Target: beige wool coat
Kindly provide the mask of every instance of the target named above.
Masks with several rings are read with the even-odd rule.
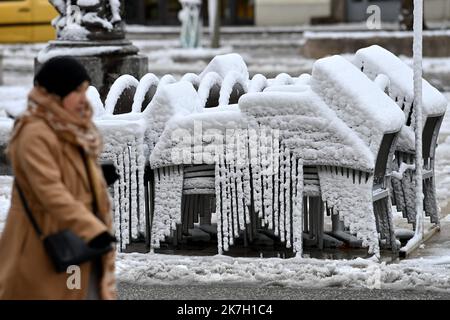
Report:
[[[60,139],[44,120],[36,118],[23,126],[19,135],[10,144],[10,158],[16,178],[27,199],[28,204],[45,236],[68,228],[88,242],[103,231],[112,231],[112,218],[109,213],[96,217],[92,212],[92,204],[93,198],[83,159],[76,146]],[[89,278],[91,271],[91,262],[80,264],[81,288],[69,286],[71,273],[56,273],[44,248],[43,243],[33,228],[26,214],[16,188],[13,187],[11,206],[3,232],[0,239],[0,299],[85,299],[87,295]],[[114,299],[116,295],[114,268],[115,253],[112,251],[102,257],[102,272],[99,285],[101,299]],[[100,201],[107,201],[103,204],[110,208],[106,184],[100,173],[102,189]],[[95,170],[101,170],[99,166]]]

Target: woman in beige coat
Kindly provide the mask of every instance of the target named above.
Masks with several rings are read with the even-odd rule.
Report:
[[[61,273],[57,273],[40,239],[27,216],[16,186],[18,184],[24,195],[34,217],[45,236],[67,229],[79,236],[94,248],[110,247],[115,240],[112,235],[112,222],[106,184],[97,161],[102,145],[102,140],[92,121],[92,110],[87,101],[86,94],[90,79],[84,67],[74,59],[67,57],[50,59],[35,77],[35,86],[30,93],[28,109],[16,122],[7,151],[15,174],[11,205],[6,224],[0,239],[0,299],[112,299],[116,298],[114,271],[114,261],[115,257],[113,249],[96,260],[83,263],[77,268]]]

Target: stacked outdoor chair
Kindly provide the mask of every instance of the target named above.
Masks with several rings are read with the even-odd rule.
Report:
[[[97,95],[93,94],[97,124],[104,134],[107,146],[102,158],[112,160],[119,166],[120,178],[114,187],[115,219],[122,248],[145,235],[148,246],[158,248],[162,242],[172,242],[176,246],[193,236],[199,226],[211,236],[217,236],[218,253],[229,251],[239,238],[244,238],[244,245],[257,241],[261,233],[280,241],[297,253],[302,252],[303,245],[323,249],[326,243],[345,241],[351,245],[368,248],[368,252],[380,256],[380,247],[397,250],[392,214],[389,187],[393,186],[393,200],[399,209],[409,210],[411,198],[400,194],[411,193],[413,183],[404,178],[398,181],[391,175],[404,162],[411,163],[414,153],[410,142],[413,117],[405,103],[405,113],[395,104],[400,100],[409,101],[403,83],[396,84],[397,78],[368,65],[377,66],[363,49],[357,55],[356,66],[339,56],[318,60],[314,65],[312,75],[303,74],[298,79],[282,73],[272,80],[258,74],[250,80],[246,64],[240,56],[234,54],[215,57],[200,75],[188,73],[178,81],[168,74],[161,79],[149,73],[139,81],[130,76],[121,76],[113,86],[104,106]],[[434,149],[439,127],[445,108],[439,94],[428,89],[424,91],[425,108],[424,140],[425,176],[425,206],[433,220],[437,215],[434,187]],[[332,232],[324,233],[324,212],[332,216]],[[385,93],[385,86],[391,98]]]
[[[372,204],[370,210],[375,217],[377,228],[383,247],[387,247],[397,250],[397,245],[391,210],[391,202],[389,196],[390,177],[392,169],[392,162],[397,138],[404,122],[404,117],[402,113],[377,84],[373,82],[357,68],[345,59],[339,56],[335,56],[318,60],[313,67],[311,82],[312,89],[320,95],[331,109],[354,131],[369,148],[373,157],[374,166],[373,171],[357,178],[368,181],[372,184],[369,199]],[[333,235],[340,237],[343,233],[342,226],[334,225]],[[341,210],[335,208],[334,213],[339,215]],[[328,203],[328,208],[333,207]]]
[[[413,70],[392,53],[379,46],[372,46],[359,50],[356,54],[354,64],[371,79],[375,79],[381,75],[388,76],[387,92],[391,99],[396,102],[396,107],[404,112],[405,120],[395,152],[395,158],[393,162],[393,170],[398,171],[403,166],[415,167],[415,128],[413,74]],[[424,209],[432,224],[439,224],[439,213],[436,199],[435,178],[434,174],[435,154],[440,127],[447,107],[447,102],[444,96],[435,88],[423,79],[422,83],[423,93],[423,131],[422,140],[423,146],[422,150],[424,163],[423,174]],[[408,221],[414,226],[416,221],[414,172],[408,169],[402,176],[392,176],[392,202]]]

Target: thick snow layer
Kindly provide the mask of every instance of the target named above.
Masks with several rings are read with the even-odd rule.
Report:
[[[414,70],[396,56],[387,50],[379,46],[375,45],[370,47],[358,50],[355,56],[354,63],[357,67],[362,69],[365,74],[371,79],[375,79],[378,75],[383,74],[387,76],[390,80],[389,91],[389,95],[397,102],[400,107],[405,103],[411,104],[414,100],[414,92],[413,71]],[[441,115],[446,111],[447,105],[447,100],[437,89],[430,85],[428,81],[424,79],[422,80],[423,100],[423,114],[424,118],[434,115]]]
[[[298,84],[292,85],[293,84],[289,85],[273,85],[269,87],[265,88],[263,92],[294,92],[292,93],[298,92],[296,93],[300,92],[305,91],[309,89],[309,86],[303,85],[296,85]]]
[[[59,33],[59,38],[62,40],[76,41],[80,41],[87,40],[87,36],[89,35],[89,31],[85,28],[75,23],[65,25],[63,29]],[[54,51],[50,52],[45,55],[39,55],[38,60],[42,63],[54,56],[64,55],[60,53],[56,55]],[[63,23],[64,18],[57,24]],[[64,49],[60,49],[59,52]],[[53,55],[50,58],[49,55]]]
[[[104,115],[106,113],[105,108],[102,101],[99,93],[95,87],[91,86],[90,86],[87,91],[86,95],[88,100],[92,107],[94,112],[94,118],[100,117]]]
[[[181,81],[186,81],[192,83],[193,86],[198,89],[198,88],[200,84],[200,78],[197,74],[193,73],[186,73],[185,76],[184,74],[180,80]]]
[[[146,95],[153,90],[156,92],[157,86],[158,88],[159,81],[158,77],[152,73],[148,73],[141,78],[137,87],[135,95],[133,99],[132,112],[141,112]]]
[[[311,86],[350,128],[352,129],[368,144],[374,155],[377,155],[384,134],[400,131],[405,121],[405,117],[401,111],[391,99],[372,81],[352,64],[342,57],[337,56],[317,60],[313,67]]]
[[[232,92],[236,89],[242,91],[237,94],[241,95],[247,92],[248,90],[247,84],[248,80],[245,76],[240,73],[234,71],[230,71],[223,80],[220,92],[219,102],[219,106],[226,105],[230,104],[230,99]]]
[[[263,285],[273,285],[290,287],[323,288],[330,287],[405,290],[450,290],[450,277],[449,266],[450,262],[449,257],[407,260],[397,264],[378,263],[368,259],[342,260],[326,260],[294,258],[290,259],[270,258],[259,259],[251,258],[236,258],[220,255],[209,257],[197,257],[171,256],[156,254],[119,254],[117,258],[116,272],[119,280],[151,284],[190,284],[231,283]]]
[[[37,59],[40,63],[44,63],[48,60],[54,57],[59,56],[92,56],[106,54],[110,54],[121,51],[123,48],[119,46],[99,46],[95,47],[73,48],[63,48],[51,49],[45,48],[39,52]]]
[[[146,134],[146,142],[148,145],[151,153],[160,136],[163,132],[167,122],[171,118],[176,115],[183,116],[202,111],[201,101],[195,89],[191,83],[185,81],[181,81],[172,84],[168,84],[164,86],[159,85],[154,97],[142,114],[146,120],[148,126],[148,130]]]
[[[201,102],[201,106],[203,107],[207,104],[208,99],[212,94],[212,89],[217,89],[220,95],[220,89],[222,85],[223,80],[222,78],[218,73],[211,71],[203,76],[200,82],[198,90],[198,94],[200,98]]]
[[[310,85],[311,77],[311,75],[306,73],[305,73],[303,74],[302,74],[295,80],[295,84],[300,85]]]
[[[363,141],[313,92],[309,89],[299,93],[274,92],[247,94],[240,99],[239,105],[242,112],[255,119],[260,124],[266,127],[280,130],[283,143],[308,165],[327,165],[347,167],[371,172],[375,166],[374,157]]]
[[[150,163],[152,167],[159,167],[183,164],[199,164],[203,163],[208,164],[215,164],[216,153],[223,148],[223,144],[226,143],[226,130],[246,130],[247,124],[240,111],[236,110],[228,110],[219,107],[219,108],[204,109],[208,112],[195,113],[188,115],[184,114],[171,118],[167,123],[150,157]]]
[[[117,103],[123,92],[128,89],[133,88],[138,88],[139,82],[137,79],[130,75],[122,75],[112,85],[105,101],[105,109],[108,114],[113,114]]]
[[[289,74],[285,73],[280,73],[273,79],[269,79],[268,82],[269,86],[286,85],[292,85],[294,82],[294,80]]]
[[[249,75],[246,63],[243,59],[239,54],[231,53],[233,54],[219,55],[213,58],[211,62],[210,62],[199,76],[202,78],[210,72],[215,72],[219,74],[224,79],[230,71],[234,71],[242,75],[245,79],[249,79]]]
[[[261,74],[256,74],[249,82],[248,88],[248,92],[251,93],[257,92],[261,92],[268,86],[268,82],[265,76]]]

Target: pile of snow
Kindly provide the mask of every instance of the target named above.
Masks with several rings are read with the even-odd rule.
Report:
[[[91,47],[69,48],[52,48],[48,46],[39,52],[37,59],[39,63],[44,63],[54,57],[61,56],[93,56],[105,54],[111,54],[117,53],[123,50],[123,48],[119,46],[101,46]],[[76,40],[81,40],[85,38],[81,38]],[[83,32],[82,35],[87,36]],[[75,24],[70,26],[77,26]],[[70,36],[73,37],[73,35]]]
[[[225,283],[286,286],[288,287],[323,288],[329,287],[378,289],[393,290],[450,290],[450,260],[448,256],[423,259],[406,260],[396,264],[377,263],[371,260],[358,258],[353,260],[326,260],[293,258],[289,259],[269,258],[236,258],[220,255],[208,257],[192,257],[134,253],[130,254],[119,254],[117,258],[116,269],[118,280],[148,284],[204,284]]]
[[[269,128],[280,130],[282,143],[307,165],[337,166],[357,169],[371,172],[375,165],[375,160],[369,149],[365,144],[327,105],[317,94],[307,87],[288,86],[282,88],[280,92],[269,92],[248,94],[243,96],[239,102],[239,106],[243,113],[256,120],[259,125]],[[278,88],[274,87],[273,91]]]
[[[249,79],[249,74],[247,66],[245,62],[239,54],[233,53],[232,54],[228,54],[216,56],[212,60],[199,76],[202,78],[210,72],[216,72],[224,79],[229,72],[234,71],[242,75],[245,79]]]

